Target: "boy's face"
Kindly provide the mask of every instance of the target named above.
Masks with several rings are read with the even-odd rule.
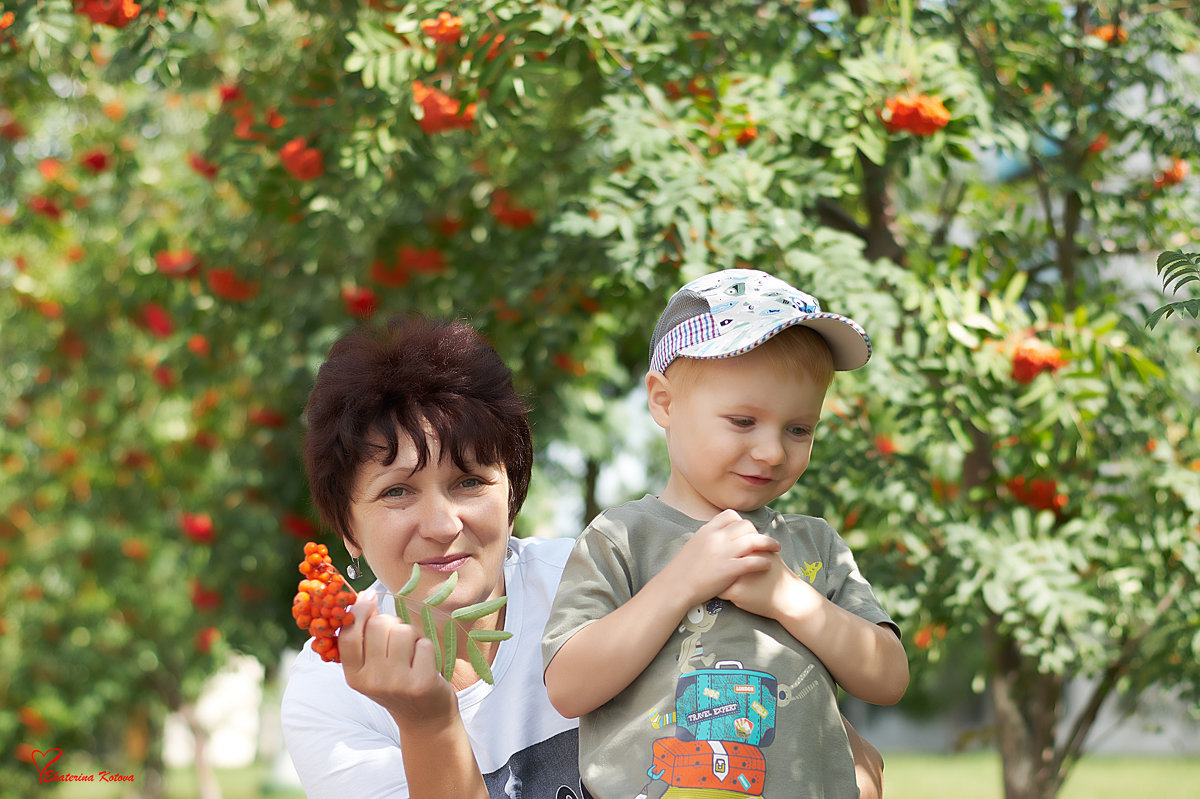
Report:
[[[653,373],[648,379],[651,409],[657,423],[666,430],[671,466],[669,482],[660,499],[697,520],[707,521],[726,508],[745,512],[764,506],[787,492],[807,468],[826,389],[802,372],[781,369],[758,349],[746,354],[724,359],[693,361],[686,366],[694,371],[683,385],[672,386],[670,380]]]

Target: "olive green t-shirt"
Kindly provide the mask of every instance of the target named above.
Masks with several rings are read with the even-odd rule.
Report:
[[[603,706],[580,719],[580,771],[583,784],[595,799],[634,799],[640,795],[705,795],[715,789],[724,797],[761,796],[773,799],[858,797],[852,757],[836,701],[836,684],[819,659],[776,622],[715,598],[690,610],[653,661],[632,684]],[[565,569],[542,641],[545,665],[575,632],[626,602],[669,562],[701,524],[650,495],[600,514],[579,537]],[[780,541],[783,561],[829,600],[871,622],[895,626],[858,570],[849,547],[825,520],[762,509],[743,514],[759,531]]]

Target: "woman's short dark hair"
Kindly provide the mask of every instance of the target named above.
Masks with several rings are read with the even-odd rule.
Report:
[[[396,316],[381,325],[368,323],[352,330],[334,343],[326,360],[320,368],[306,406],[307,432],[303,451],[311,495],[322,519],[338,534],[357,544],[350,522],[353,486],[361,465],[372,459],[388,465],[397,457],[401,432],[414,442],[418,455],[417,469],[425,467],[431,454],[426,428],[438,439],[442,454],[463,470],[472,464],[505,466],[509,483],[509,523],[513,522],[525,499],[532,469],[532,438],[527,418],[528,408],[513,387],[512,373],[489,343],[467,323],[430,320],[419,316]]]

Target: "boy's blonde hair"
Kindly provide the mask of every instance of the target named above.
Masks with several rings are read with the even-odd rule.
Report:
[[[822,336],[808,327],[794,326],[780,332],[746,354],[759,352],[769,359],[774,367],[785,372],[801,372],[827,390],[835,372],[832,352]],[[673,386],[687,388],[693,383],[698,372],[696,367],[714,359],[700,359],[683,356],[675,359],[667,368],[667,374]]]

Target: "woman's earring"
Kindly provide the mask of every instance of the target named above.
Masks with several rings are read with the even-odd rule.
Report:
[[[349,579],[354,580],[358,579],[364,575],[360,566],[358,557],[353,557],[346,569],[346,574]]]

